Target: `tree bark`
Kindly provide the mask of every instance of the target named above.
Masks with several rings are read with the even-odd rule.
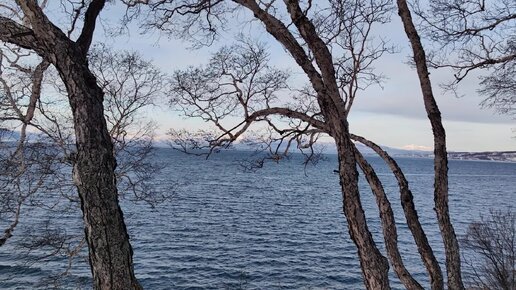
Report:
[[[69,100],[73,113],[77,150],[73,177],[79,193],[85,226],[86,239],[89,247],[89,258],[95,289],[142,289],[134,275],[132,255],[133,253],[126,227],[123,218],[123,213],[119,205],[116,183],[114,172],[116,165],[116,161],[113,155],[113,146],[107,128],[102,104],[103,98],[103,92],[97,85],[96,80],[84,61],[71,57],[67,54],[63,54],[55,64],[66,86],[69,96]]]
[[[349,234],[357,248],[361,267],[365,285],[367,289],[390,289],[388,274],[389,267],[387,258],[384,257],[378,249],[368,228],[365,214],[361,204],[358,185],[358,175],[354,151],[354,145],[349,137],[348,125],[346,120],[335,119],[330,117],[334,122],[339,120],[339,125],[333,128],[332,136],[335,138],[338,154],[340,183],[342,192],[343,204],[343,211],[348,223]]]
[[[411,44],[413,52],[425,106],[426,111],[431,124],[434,138],[434,169],[435,173],[434,184],[434,195],[435,209],[444,245],[446,257],[446,264],[448,279],[448,289],[465,289],[462,280],[459,247],[455,232],[449,216],[448,199],[448,165],[445,130],[442,124],[440,111],[434,98],[428,70],[426,56],[417,31],[413,23],[410,11],[405,0],[397,0],[398,8],[398,13],[402,20],[406,34]]]
[[[391,205],[385,192],[382,184],[371,165],[367,161],[355,146],[355,153],[356,159],[369,184],[376,199],[379,210],[385,244],[390,261],[396,274],[406,289],[419,290],[417,289],[423,290],[423,287],[417,282],[406,268],[404,264],[398,248],[398,238],[395,220]]]

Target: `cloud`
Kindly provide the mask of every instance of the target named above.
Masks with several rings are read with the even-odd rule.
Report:
[[[383,85],[383,89],[378,87],[373,87],[360,93],[356,100],[352,111],[361,112],[387,114],[416,119],[423,119],[427,118],[416,72],[408,65],[403,62],[399,55],[394,55],[382,60],[377,67],[388,78]],[[479,123],[514,124],[510,116],[498,115],[489,109],[482,109],[479,105],[483,98],[475,91],[479,88],[477,76],[473,75],[461,82],[458,93],[463,97],[457,97],[451,93],[444,93],[439,85],[450,81],[453,76],[449,71],[441,70],[432,70],[431,75],[434,95],[441,111],[443,120]]]

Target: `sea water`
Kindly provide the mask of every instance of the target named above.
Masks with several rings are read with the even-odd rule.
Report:
[[[328,155],[315,166],[303,166],[303,155],[294,154],[289,160],[267,163],[264,167],[255,171],[245,171],[241,166],[243,160],[250,158],[250,152],[226,151],[213,155],[208,159],[184,154],[168,149],[158,149],[156,160],[167,165],[154,179],[155,189],[171,197],[153,207],[143,202],[121,201],[134,252],[135,273],[145,289],[364,289],[355,246],[350,239],[342,209],[342,200],[338,177],[333,171],[337,166],[336,155]],[[68,261],[64,254],[39,260],[52,249],[28,251],[19,246],[29,235],[49,227],[48,217],[52,217],[50,227],[57,227],[80,240],[83,234],[80,210],[63,211],[34,207],[24,209],[22,221],[7,244],[0,248],[0,289],[47,289],[54,286],[63,289],[91,288],[90,273],[85,250],[74,259],[68,276],[55,285],[45,278],[66,271]],[[449,161],[450,189],[449,201],[451,218],[459,239],[464,235],[470,223],[489,213],[490,209],[505,209],[516,205],[516,163],[464,161]],[[433,163],[432,159],[396,158],[410,183],[419,217],[444,272],[444,251],[433,208]],[[409,271],[428,289],[428,278],[403,216],[396,180],[379,157],[367,157],[380,177],[393,207],[397,223],[400,252]],[[361,176],[361,197],[371,231],[379,248],[385,253],[374,197]],[[393,288],[402,288],[395,275],[391,273]]]

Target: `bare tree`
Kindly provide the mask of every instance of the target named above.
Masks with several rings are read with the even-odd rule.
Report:
[[[511,290],[516,289],[516,217],[514,212],[510,208],[506,210],[491,210],[487,217],[481,217],[480,221],[470,224],[466,235],[462,241],[462,245],[467,249],[471,251],[469,267],[471,272],[471,282],[472,286],[482,289],[496,289]],[[480,257],[481,262],[477,261]]]
[[[433,42],[435,51],[429,65],[438,68],[451,68],[454,72],[455,80],[446,86],[453,89],[472,72],[477,71],[480,75],[480,87],[478,91],[486,99],[480,104],[484,107],[493,107],[501,114],[516,115],[516,97],[514,93],[516,89],[516,39],[514,32],[516,25],[516,8],[512,0],[506,0],[486,1],[482,0],[463,0],[459,1],[437,0],[425,5],[417,3],[415,11],[422,20],[421,27],[425,35]]]
[[[79,201],[71,183],[71,175],[65,173],[70,171],[76,150],[71,145],[74,135],[71,113],[66,111],[66,94],[63,83],[52,69],[42,70],[37,78],[29,67],[23,67],[24,63],[30,63],[33,54],[23,55],[17,51],[3,50],[1,55],[6,57],[4,69],[0,79],[4,86],[5,97],[0,105],[3,115],[1,124],[10,125],[14,129],[22,123],[18,146],[10,151],[33,152],[39,153],[39,158],[32,158],[33,163],[24,162],[25,174],[16,174],[16,178],[7,173],[16,172],[6,166],[1,175],[8,184],[27,184],[35,183],[42,174],[39,182],[46,186],[27,190],[26,186],[6,187],[3,195],[11,198],[2,200],[7,204],[8,200],[17,200],[16,207],[12,209],[13,221],[6,231],[2,243],[8,238],[18,223],[22,206],[42,206],[49,209],[56,207],[60,200],[49,196],[56,192],[73,204],[64,207],[77,212]],[[136,52],[114,52],[106,46],[100,45],[92,49],[89,55],[89,61],[100,85],[106,93],[104,102],[106,103],[104,114],[108,122],[108,128],[114,144],[114,153],[118,160],[115,173],[118,181],[117,186],[122,197],[144,201],[153,206],[167,197],[166,193],[156,191],[151,182],[153,175],[162,167],[151,160],[154,150],[152,146],[153,132],[153,124],[141,115],[142,108],[152,105],[163,91],[164,75],[149,62],[143,60]],[[78,234],[60,235],[53,231],[54,236],[36,231],[31,237],[27,237],[24,247],[29,249],[40,248],[52,249],[49,254],[69,254],[69,269],[73,259],[86,243]],[[16,114],[30,96],[37,100],[33,113],[33,119],[27,120]],[[11,163],[22,162],[25,158],[6,154],[4,160]],[[55,158],[40,158],[48,151],[44,148],[51,148]],[[26,140],[26,128],[37,130],[28,135],[38,140]],[[32,86],[20,87],[22,77]],[[15,62],[8,62],[15,53],[19,56]],[[58,279],[69,272],[67,270],[53,278]],[[42,85],[39,89],[34,89],[34,83]],[[54,170],[41,170],[42,165]],[[8,207],[1,211],[5,215],[8,211]],[[7,148],[3,148],[2,153],[10,152]],[[32,164],[37,161],[41,165]]]
[[[1,214],[11,222],[0,239],[0,247],[12,236],[14,230],[19,222],[22,206],[38,191],[46,187],[45,180],[51,175],[56,174],[56,161],[59,157],[58,153],[49,146],[37,140],[29,140],[27,130],[34,117],[36,110],[45,71],[50,64],[43,60],[35,68],[24,67],[20,60],[31,56],[22,50],[5,47],[0,51],[0,90],[1,94],[0,105],[1,114],[0,119],[2,125],[20,126],[18,139],[10,135],[6,141],[2,142],[2,153],[0,161],[2,169],[0,176],[2,185],[2,207]],[[6,126],[3,130],[8,130]]]
[[[73,165],[73,179],[78,191],[85,224],[86,241],[89,248],[89,257],[95,289],[141,289],[134,275],[131,246],[118,201],[118,191],[116,185],[116,162],[114,156],[118,149],[121,153],[125,148],[114,148],[104,116],[103,102],[105,94],[89,67],[87,55],[90,49],[97,19],[104,6],[106,1],[98,0],[77,3],[64,1],[62,6],[70,8],[71,25],[68,31],[64,32],[49,20],[44,11],[47,2],[38,3],[34,0],[18,0],[13,3],[1,4],[2,14],[0,18],[0,41],[35,52],[47,63],[55,67],[64,84],[72,114],[74,127],[73,137],[76,143],[76,149],[65,156]],[[55,126],[46,132],[50,136],[62,133],[58,120],[53,113],[48,111],[44,118]],[[119,125],[115,128],[117,138],[123,138],[126,129]],[[133,115],[126,112],[118,115],[126,125]],[[119,171],[127,180],[131,181],[127,169]],[[139,77],[128,72],[127,78],[131,81]],[[140,185],[128,183],[135,190]],[[80,31],[77,38],[72,39],[76,31]]]
[[[308,87],[295,92],[292,98],[287,97],[287,73],[267,66],[267,55],[263,46],[255,46],[244,40],[238,45],[224,48],[215,54],[207,66],[177,72],[173,79],[174,104],[179,106],[188,116],[201,118],[214,124],[219,134],[203,131],[191,136],[182,131],[172,131],[172,140],[180,149],[225,147],[242,137],[254,123],[264,123],[269,127],[270,137],[265,147],[270,149],[269,159],[276,160],[289,153],[291,147],[311,148],[322,133],[334,137],[339,157],[339,172],[343,198],[343,210],[348,222],[351,237],[357,246],[365,284],[368,289],[389,289],[387,259],[381,254],[371,236],[362,207],[358,190],[356,164],[360,166],[367,177],[378,203],[386,247],[390,262],[401,281],[409,289],[423,289],[404,266],[397,247],[397,235],[392,210],[382,186],[371,167],[356,149],[352,138],[373,147],[386,161],[395,173],[399,181],[406,217],[430,276],[433,289],[442,289],[442,274],[431,248],[419,223],[408,184],[394,161],[375,144],[361,137],[350,134],[347,121],[354,99],[360,91],[379,81],[381,76],[375,74],[372,65],[374,61],[390,50],[384,41],[373,38],[371,30],[374,25],[388,21],[391,6],[388,1],[373,1],[362,4],[352,1],[330,1],[328,6],[320,7],[310,2],[304,7],[297,1],[285,1],[285,7],[280,7],[273,3],[258,3],[254,1],[234,1],[238,6],[250,11],[274,38],[285,47],[308,78],[310,83]],[[151,6],[153,14],[158,8],[173,14],[186,7],[203,7],[210,1],[194,2],[175,7],[173,3]],[[286,16],[279,12],[281,8],[286,8]]]

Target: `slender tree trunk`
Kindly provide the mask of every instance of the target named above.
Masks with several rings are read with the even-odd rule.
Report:
[[[436,290],[444,289],[442,272],[424,231],[419,221],[419,218],[413,200],[413,195],[409,187],[409,185],[401,169],[392,157],[378,145],[360,136],[351,134],[351,138],[373,149],[387,164],[397,179],[400,190],[400,198],[406,219],[407,224],[413,236],[421,257],[426,267],[430,277],[431,289]]]
[[[65,53],[60,54],[55,63],[68,91],[69,100],[73,113],[77,150],[74,167],[74,181],[78,189],[85,226],[86,239],[89,247],[89,259],[94,281],[94,289],[142,289],[134,275],[132,255],[133,254],[119,201],[114,172],[116,165],[116,161],[113,155],[113,146],[107,128],[103,108],[103,92],[98,86],[95,78],[89,70],[85,59],[73,53],[75,49],[71,48]]]
[[[383,233],[385,244],[390,261],[396,274],[406,289],[419,290],[423,290],[423,287],[417,282],[406,268],[404,264],[398,248],[398,238],[394,215],[389,201],[385,192],[382,184],[371,165],[355,147],[355,153],[356,159],[369,184],[372,191],[376,198],[382,224]]]
[[[431,124],[434,138],[434,169],[435,173],[434,186],[434,195],[435,209],[445,249],[449,289],[464,289],[461,273],[461,268],[459,246],[449,214],[448,201],[448,163],[446,145],[446,137],[444,128],[441,119],[441,114],[434,97],[427,67],[425,51],[422,45],[417,31],[413,23],[410,11],[405,0],[397,0],[399,14],[402,20],[406,34],[411,44],[424,101],[426,111]]]
[[[358,185],[358,175],[354,153],[354,145],[351,140],[349,134],[347,121],[339,118],[332,118],[332,122],[338,122],[332,134],[336,142],[338,154],[340,183],[342,192],[343,204],[343,211],[347,221],[350,236],[357,247],[361,267],[365,285],[367,289],[390,289],[388,274],[389,265],[387,260],[379,251],[368,228],[365,214],[361,204]]]

